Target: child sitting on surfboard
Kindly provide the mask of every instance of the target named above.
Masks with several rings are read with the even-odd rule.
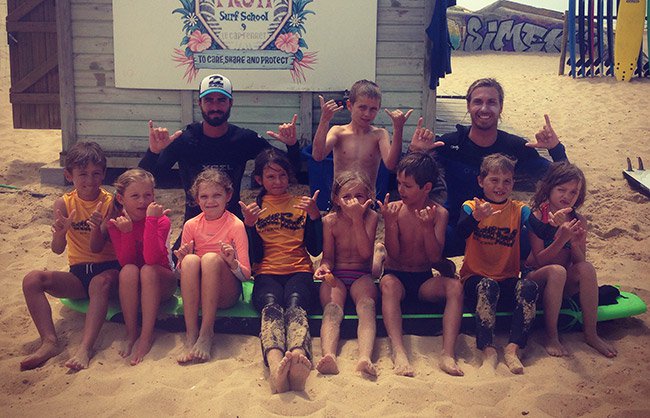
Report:
[[[293,174],[291,164],[286,155],[275,148],[267,148],[256,157],[253,178],[262,185],[256,201],[247,205],[240,201],[249,240],[254,279],[252,303],[261,314],[261,340],[264,363],[269,367],[271,388],[274,393],[303,390],[312,367],[312,345],[307,319],[307,311],[314,302],[315,293],[311,255],[318,256],[322,250],[322,221],[316,202],[319,191],[315,192],[313,197],[292,195],[288,190]]]
[[[522,202],[510,199],[514,183],[515,160],[503,154],[492,154],[483,158],[478,178],[479,185],[483,190],[483,196],[464,202],[457,229],[458,233],[466,239],[465,257],[460,272],[466,298],[476,312],[476,341],[478,349],[483,351],[483,367],[496,369],[498,357],[493,341],[497,310],[513,310],[509,341],[504,350],[505,363],[513,374],[523,374],[524,368],[516,351],[525,348],[530,329],[536,314],[536,301],[538,294],[538,285],[528,278],[519,279],[520,267],[520,232],[530,213],[530,209]]]
[[[137,168],[128,170],[119,176],[114,183],[116,206],[123,208],[118,214],[107,222],[108,232],[121,266],[119,277],[119,297],[126,330],[126,336],[119,353],[124,358],[131,357],[130,364],[135,365],[141,362],[146,354],[150,351],[154,338],[153,332],[160,302],[170,298],[177,289],[177,279],[172,268],[171,253],[168,245],[171,223],[167,215],[170,211],[154,201],[154,178],[148,171]],[[138,334],[138,315],[141,310],[142,316],[142,325]]]
[[[384,219],[386,258],[384,274],[380,282],[383,319],[392,347],[395,374],[413,377],[414,373],[404,346],[402,326],[402,306],[420,300],[431,302],[446,301],[443,319],[443,346],[438,366],[449,375],[462,376],[463,372],[456,363],[454,347],[459,331],[462,313],[463,298],[462,285],[456,278],[432,274],[432,265],[441,260],[448,218],[447,209],[432,200],[430,194],[440,175],[436,162],[429,153],[415,152],[404,157],[397,166],[398,191],[402,200],[390,203],[387,195],[384,203],[378,202]]]
[[[582,171],[576,166],[567,162],[553,164],[541,181],[532,200],[532,215],[530,219],[530,239],[532,250],[523,272],[530,271],[526,277],[546,287],[544,294],[544,306],[547,337],[546,351],[552,356],[561,356],[570,354],[560,342],[557,329],[558,316],[563,296],[573,296],[578,294],[583,317],[584,338],[587,343],[606,357],[613,357],[617,355],[616,349],[597,335],[598,282],[596,272],[592,264],[586,260],[586,247],[587,225],[586,219],[575,211],[583,204],[586,193],[586,180]]]
[[[28,309],[41,338],[41,344],[35,352],[20,362],[21,369],[32,369],[38,367],[61,351],[52,319],[51,309],[45,294],[76,299],[90,298],[81,345],[65,364],[70,369],[76,370],[88,368],[94,345],[107,312],[109,296],[116,293],[119,267],[112,245],[108,243],[97,253],[92,252],[90,246],[91,236],[98,235],[97,239],[104,242],[106,235],[100,230],[99,225],[112,209],[112,195],[101,187],[106,171],[106,158],[100,146],[93,142],[78,142],[68,150],[65,160],[64,176],[75,188],[55,201],[51,248],[56,254],[61,254],[67,249],[70,272],[58,271],[36,270],[27,274],[23,281],[23,291]]]
[[[322,358],[317,365],[317,370],[323,374],[335,374],[339,372],[336,356],[341,322],[344,315],[343,309],[348,291],[356,307],[356,311],[359,319],[357,333],[359,348],[359,359],[355,370],[374,377],[378,374],[371,358],[376,331],[376,320],[375,309],[378,293],[377,288],[371,276],[371,271],[374,242],[379,215],[370,208],[374,195],[374,188],[366,175],[353,171],[344,171],[335,177],[331,195],[332,211],[323,218],[323,255],[321,263],[314,274],[315,278],[322,280],[320,291],[320,298],[323,308],[323,317],[320,334],[321,338]]]
[[[242,292],[242,282],[250,279],[250,268],[246,230],[242,221],[225,208],[233,194],[233,183],[226,174],[215,168],[207,168],[198,174],[190,190],[190,194],[201,210],[199,215],[187,221],[183,228],[181,246],[175,253],[178,259],[181,275],[181,291],[183,300],[186,337],[184,352],[176,358],[179,363],[185,363],[193,360],[200,361],[208,361],[211,357],[211,350],[217,309],[229,308],[237,302]],[[199,308],[201,309],[202,319],[199,329]]]

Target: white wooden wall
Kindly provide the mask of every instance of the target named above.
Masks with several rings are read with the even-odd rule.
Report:
[[[71,90],[74,103],[74,111],[67,139],[64,126],[63,152],[76,141],[97,141],[109,155],[109,166],[126,167],[134,165],[147,147],[147,121],[152,118],[158,125],[168,127],[170,131],[183,128],[188,119],[200,120],[201,116],[196,105],[197,93],[185,91],[117,89],[114,84],[112,0],[61,0],[69,9],[73,66],[69,78],[73,84]],[[416,109],[405,129],[405,139],[409,137],[428,97],[425,76],[425,31],[433,9],[431,0],[378,0],[378,11],[376,80],[383,90],[383,106],[389,108]],[[309,142],[320,115],[318,92],[302,93],[235,92],[235,102],[230,121],[263,134],[270,129],[275,130],[278,124],[289,120],[295,112],[299,114],[303,125],[299,128],[304,140]],[[390,121],[382,110],[376,120],[376,125],[390,128]],[[333,123],[345,123],[350,114],[342,112]],[[325,97],[340,97],[342,92],[324,92]]]

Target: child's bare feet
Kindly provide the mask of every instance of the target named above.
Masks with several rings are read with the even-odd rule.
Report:
[[[131,338],[127,336],[120,344],[120,348],[119,348],[118,352],[121,357],[126,358],[130,356],[132,352],[133,347],[137,340],[137,338]]]
[[[548,354],[551,356],[557,357],[568,356],[569,354],[568,350],[561,343],[557,337],[553,339],[549,339],[545,345],[545,348]]]
[[[498,355],[496,349],[493,347],[489,346],[483,349],[483,360],[482,364],[479,369],[482,374],[487,373],[493,374],[497,368],[498,362]]]
[[[21,361],[20,366],[21,370],[28,370],[33,369],[38,367],[44,363],[51,358],[57,355],[60,352],[57,341],[53,342],[48,340],[44,340],[36,351]]]
[[[407,353],[395,353],[393,357],[394,367],[393,367],[395,374],[402,376],[409,377],[414,377],[415,374],[406,354]]]
[[[321,358],[316,367],[317,370],[322,374],[338,374],[339,371],[335,356],[331,354],[327,354]]]
[[[184,344],[183,350],[180,355],[178,355],[176,359],[178,363],[186,363],[192,361],[193,358],[191,353],[192,349],[198,338],[198,335],[186,335],[186,340]]]
[[[504,350],[504,358],[505,362],[509,369],[513,374],[524,374],[524,367],[519,358],[517,353],[518,347],[515,343],[509,343]]]
[[[312,365],[308,358],[304,354],[293,353],[291,359],[291,365],[288,376],[291,390],[296,391],[304,391],[306,382],[311,370]]]
[[[597,335],[585,335],[585,342],[603,355],[609,358],[616,357],[618,353],[614,346],[604,340]]]
[[[450,375],[455,376],[464,376],[464,374],[457,364],[456,360],[451,356],[443,352],[440,356],[439,361],[439,365],[440,369]]]
[[[357,364],[356,369],[356,371],[366,374],[375,378],[378,374],[375,366],[370,359],[366,358],[364,359],[360,359]]]
[[[72,370],[80,370],[88,368],[90,359],[91,358],[91,354],[90,350],[80,347],[77,351],[65,364],[65,366]]]
[[[277,368],[270,368],[270,381],[273,394],[274,393],[281,393],[286,392],[290,390],[289,381],[288,375],[291,367],[292,359],[292,352],[286,352],[285,355],[279,363],[278,362]]]
[[[202,362],[209,361],[211,357],[212,338],[213,336],[211,333],[209,336],[205,335],[199,336],[191,351],[191,355],[193,360],[197,360]]]
[[[152,336],[152,338],[148,339],[139,338],[136,343],[134,347],[135,347],[130,363],[133,366],[138,364],[142,361],[144,357],[150,350],[152,346],[154,340]]]

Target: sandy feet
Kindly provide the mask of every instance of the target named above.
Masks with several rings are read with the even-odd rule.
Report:
[[[72,370],[76,371],[88,368],[91,356],[91,351],[84,348],[80,347],[77,351],[65,364],[65,366]]]
[[[142,361],[144,357],[151,349],[154,339],[152,338],[145,339],[139,338],[134,346],[134,351],[130,363],[133,366],[138,364]]]
[[[408,377],[414,377],[415,373],[413,368],[408,360],[406,353],[396,353],[393,357],[393,362],[394,364],[393,369],[395,374],[398,375]]]
[[[439,361],[439,365],[440,369],[450,375],[455,376],[464,376],[464,372],[459,368],[455,359],[451,356],[443,352],[440,356]]]
[[[551,356],[556,357],[560,357],[567,356],[571,353],[562,345],[558,338],[549,339],[545,345],[546,352]]]
[[[517,353],[518,347],[516,344],[510,343],[505,347],[504,352],[504,358],[505,362],[511,373],[516,374],[524,374],[524,367],[519,358]]]
[[[209,335],[199,336],[196,342],[192,348],[190,352],[193,360],[196,360],[202,362],[210,361],[211,355],[212,339],[213,335],[211,334]]]
[[[118,350],[119,355],[124,358],[128,358],[131,355],[133,347],[135,344],[137,340],[136,338],[129,338],[128,336],[120,343],[120,347]]]
[[[20,364],[21,370],[28,370],[36,368],[40,366],[44,363],[49,359],[57,355],[60,351],[57,343],[49,341],[43,341],[38,349],[32,354],[24,359]]]
[[[312,365],[308,358],[305,355],[296,353],[292,353],[291,358],[291,364],[288,375],[289,383],[292,391],[304,391],[306,382],[311,370]]]
[[[479,368],[479,374],[489,376],[494,375],[498,364],[498,355],[496,349],[493,347],[486,347],[483,351],[483,360],[482,364]]]
[[[356,369],[356,371],[360,372],[365,375],[371,376],[372,377],[376,377],[378,374],[377,370],[375,366],[369,358],[364,358],[366,359],[360,359],[357,364]]]
[[[196,335],[187,335],[186,333],[186,338],[185,342],[184,347],[180,355],[178,355],[176,359],[178,363],[186,363],[192,361],[191,351],[198,338],[198,334]]]
[[[317,370],[322,374],[338,374],[339,371],[335,356],[331,354],[327,354],[321,358],[316,367]]]
[[[282,359],[277,365],[277,367],[274,366],[270,367],[270,378],[271,388],[273,393],[281,393],[286,392],[290,390],[289,376],[289,372],[291,367],[292,359],[292,353],[287,351]]]
[[[603,355],[609,358],[616,357],[618,353],[614,346],[602,339],[597,335],[589,336],[585,334],[585,342],[593,348],[595,349]]]

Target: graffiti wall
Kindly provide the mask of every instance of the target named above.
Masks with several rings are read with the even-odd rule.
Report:
[[[560,14],[557,18],[531,13],[515,13],[507,9],[500,10],[496,9],[484,14],[478,12],[472,13],[454,12],[448,11],[448,24],[451,42],[453,50],[460,50],[469,52],[482,51],[537,52],[560,53],[563,30],[563,21]]]

